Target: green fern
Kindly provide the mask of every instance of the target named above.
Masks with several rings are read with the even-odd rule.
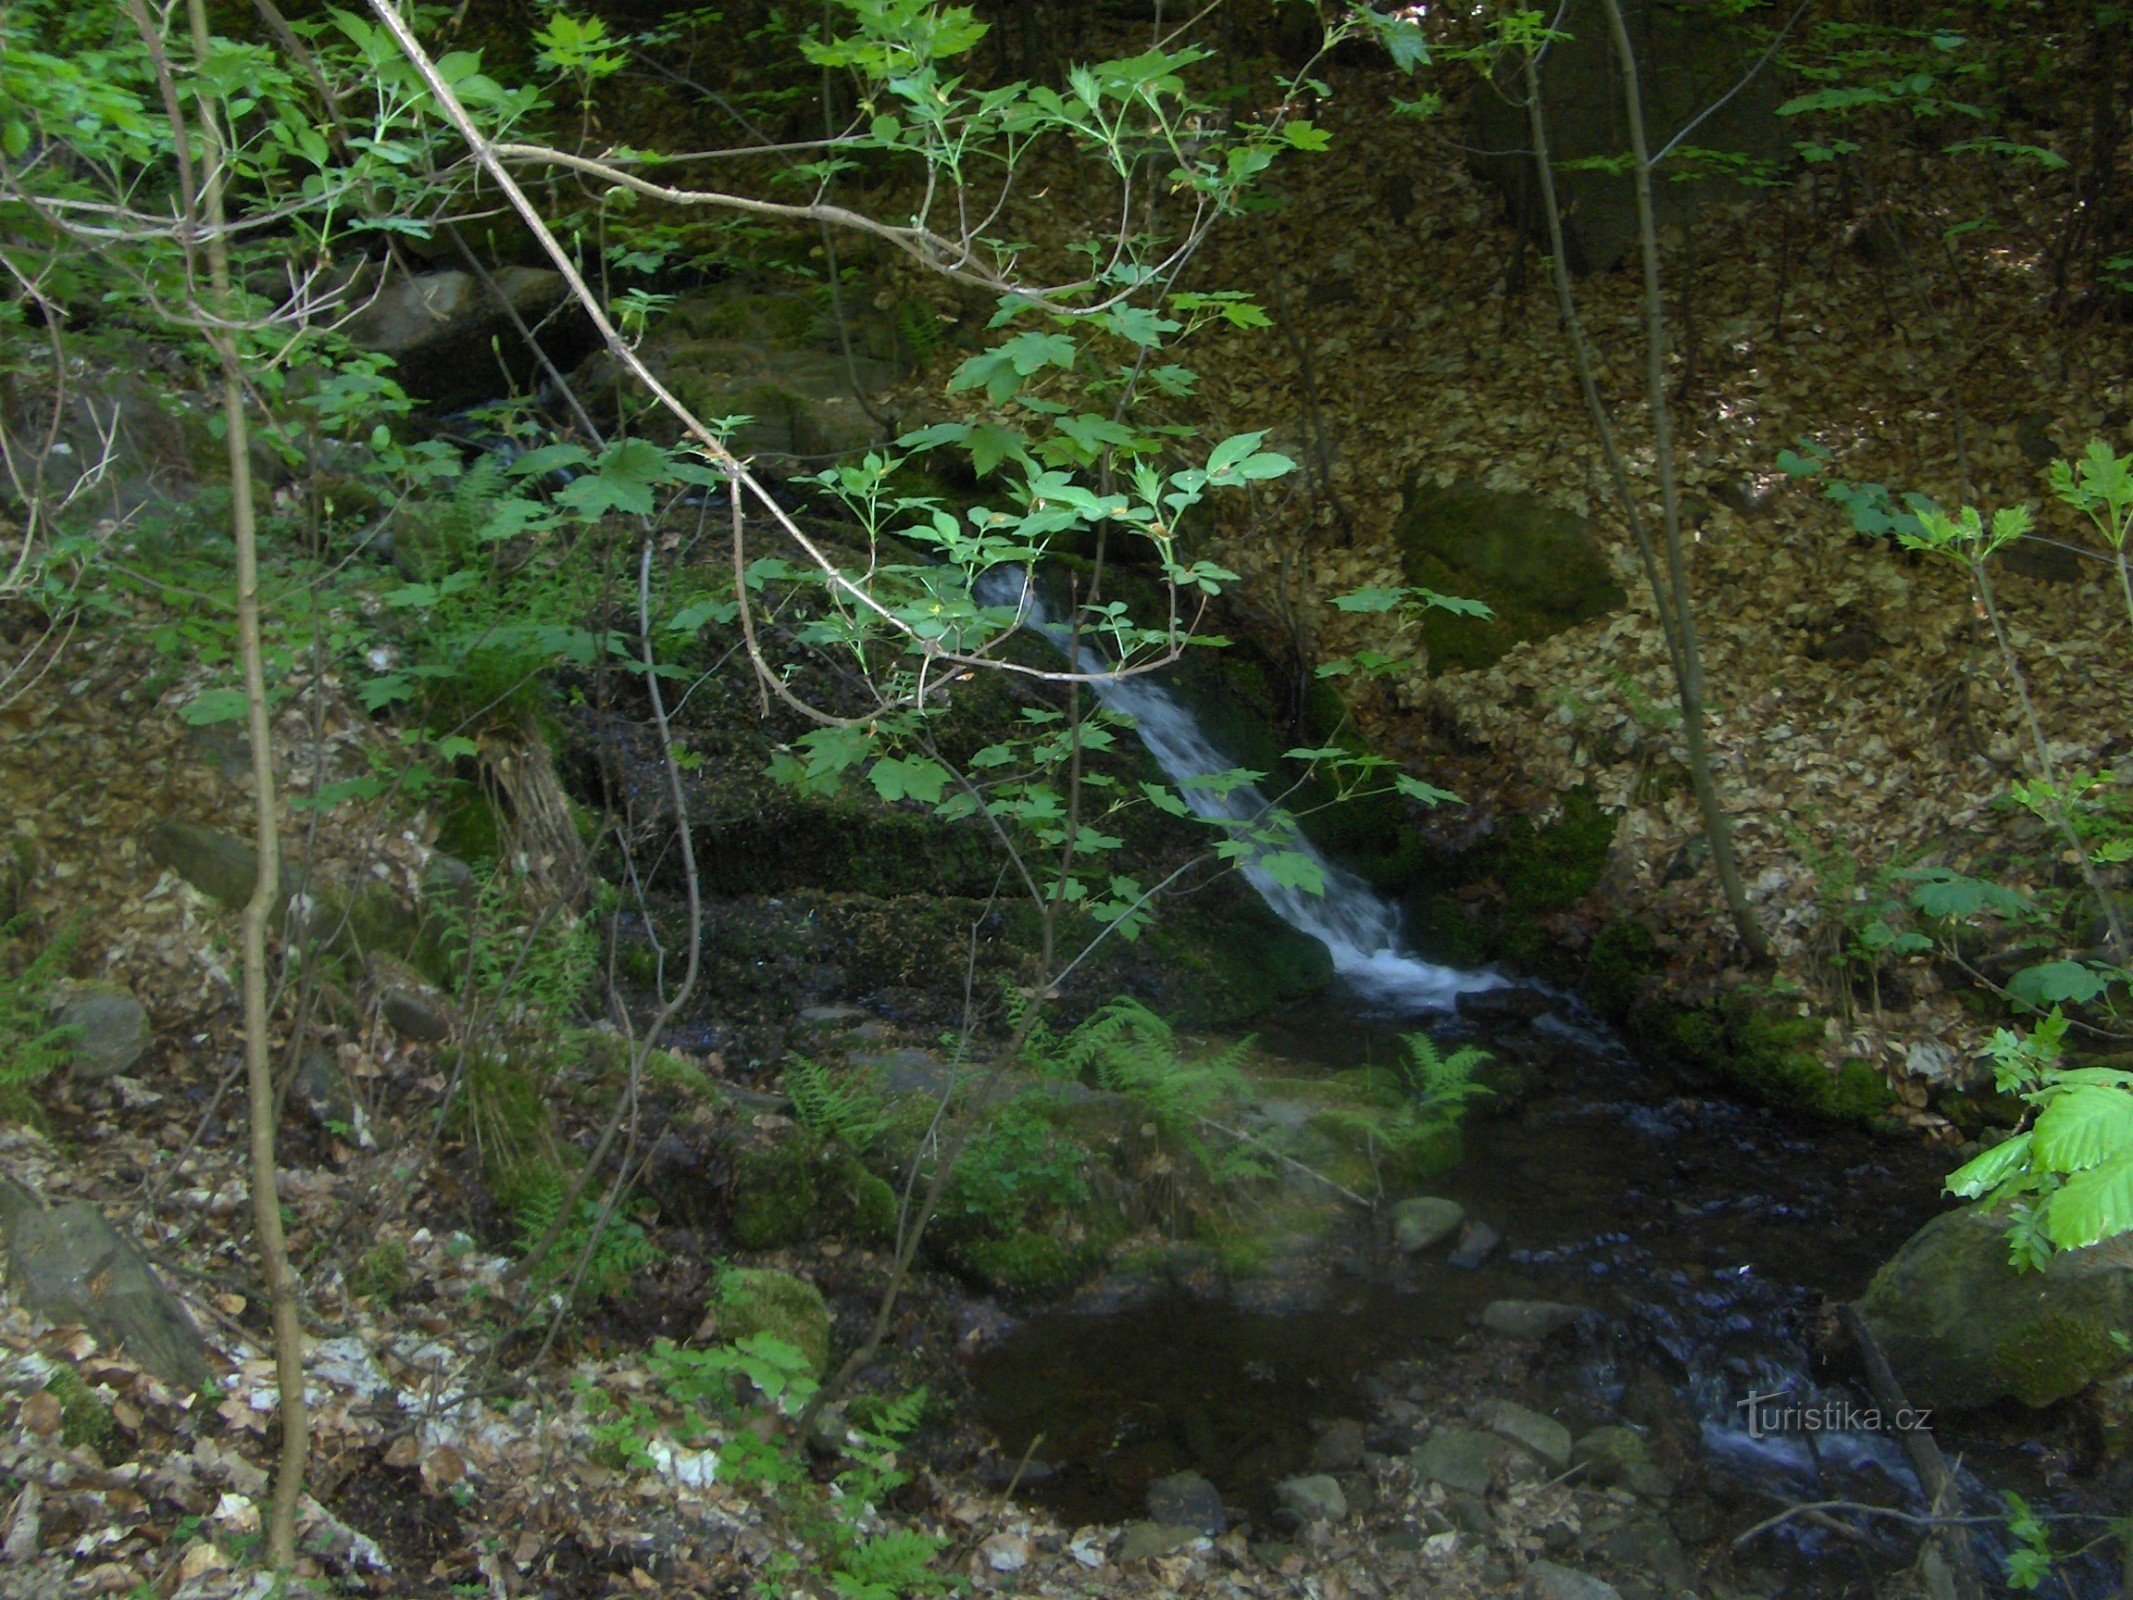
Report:
[[[1403,1056],[1394,1066],[1394,1074],[1412,1105],[1423,1115],[1456,1120],[1470,1100],[1489,1095],[1492,1091],[1473,1080],[1473,1074],[1490,1059],[1488,1053],[1475,1045],[1465,1045],[1445,1056],[1430,1035],[1418,1032],[1403,1036]]]
[[[946,1544],[946,1540],[912,1530],[900,1530],[857,1542],[830,1577],[831,1586],[843,1600],[897,1600],[905,1594],[943,1592],[948,1586],[943,1576],[932,1569],[932,1560]]]
[[[1050,1059],[1039,1064],[1055,1073],[1133,1099],[1168,1141],[1191,1156],[1210,1180],[1222,1185],[1267,1175],[1267,1164],[1256,1151],[1228,1139],[1212,1146],[1205,1136],[1222,1110],[1247,1098],[1250,1090],[1240,1068],[1256,1040],[1249,1035],[1210,1055],[1187,1061],[1168,1022],[1139,1002],[1123,996],[1106,1005],[1050,1047]]]
[[[51,1025],[51,996],[82,933],[83,924],[77,920],[26,961],[13,977],[0,976],[0,1119],[35,1121],[39,1111],[30,1091],[69,1060],[76,1032],[72,1027]],[[12,954],[25,935],[27,919],[19,917],[0,927],[0,960]]]
[[[789,1058],[782,1077],[797,1120],[816,1135],[839,1141],[852,1150],[864,1150],[888,1128],[889,1116],[886,1100],[868,1076],[855,1071],[840,1076],[812,1058],[796,1055]]]

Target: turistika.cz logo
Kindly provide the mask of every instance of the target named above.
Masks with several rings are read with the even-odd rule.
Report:
[[[1861,1406],[1846,1398],[1796,1399],[1790,1390],[1750,1395],[1736,1404],[1746,1415],[1745,1429],[1751,1439],[1802,1433],[1824,1434],[1928,1431],[1930,1427],[1931,1408],[1907,1407],[1888,1412],[1877,1406]]]

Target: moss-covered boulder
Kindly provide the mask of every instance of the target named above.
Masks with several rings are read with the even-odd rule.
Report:
[[[789,1273],[770,1269],[730,1268],[719,1275],[713,1301],[721,1335],[734,1343],[764,1333],[798,1349],[816,1374],[825,1371],[828,1363],[831,1315],[824,1297],[815,1286]]]
[[[1550,636],[1621,607],[1625,598],[1583,516],[1533,496],[1490,489],[1466,481],[1444,485],[1422,477],[1410,483],[1395,532],[1407,581],[1439,592],[1486,602],[1496,614],[1485,620],[1432,609],[1422,627],[1433,671],[1456,671],[1488,666],[1517,644]]]
[[[1880,1270],[1859,1303],[1860,1314],[1885,1349],[1913,1404],[1965,1411],[2010,1398],[2038,1407],[2067,1398],[2127,1363],[2113,1333],[2133,1327],[2133,1235],[2055,1255],[2044,1271],[2018,1271],[2009,1264],[2006,1215],[1971,1207],[1944,1214],[1926,1225]]]
[[[875,1241],[894,1237],[897,1199],[888,1183],[839,1146],[799,1130],[775,1141],[742,1150],[733,1161],[731,1187],[731,1229],[735,1242],[749,1250],[765,1250],[799,1243],[831,1233]]]
[[[730,283],[682,298],[656,322],[637,353],[653,373],[700,419],[744,418],[730,437],[735,451],[778,470],[815,470],[838,456],[859,453],[883,438],[879,399],[894,377],[895,334],[858,297],[847,294],[842,309],[847,328],[840,340],[836,309],[825,296],[809,290],[756,290]],[[613,409],[613,396],[633,384],[606,351],[597,351],[577,370],[573,384],[592,404]],[[669,420],[657,417],[646,421],[653,431],[675,431]]]

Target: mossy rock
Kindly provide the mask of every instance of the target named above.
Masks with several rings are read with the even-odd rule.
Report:
[[[1070,1244],[1049,1233],[1021,1230],[1003,1239],[983,1240],[965,1247],[958,1253],[967,1269],[990,1285],[1021,1299],[1049,1299],[1065,1294],[1100,1269],[1107,1253],[1107,1241],[1092,1239]]]
[[[59,1366],[53,1371],[44,1388],[61,1406],[60,1442],[69,1448],[89,1447],[108,1465],[114,1465],[126,1455],[112,1410],[71,1366]]]
[[[2126,1365],[2126,1354],[2112,1335],[2133,1326],[2133,1234],[2054,1255],[2043,1271],[2019,1271],[2010,1265],[2006,1213],[1969,1206],[1937,1217],[1913,1236],[1877,1274],[1859,1303],[1860,1313],[1888,1355],[1913,1404],[1954,1411],[1976,1409],[2010,1397],[2034,1408],[2064,1399]]]
[[[771,1269],[729,1268],[719,1274],[712,1302],[722,1337],[735,1343],[757,1335],[769,1335],[799,1350],[815,1373],[821,1374],[828,1366],[831,1313],[821,1293],[814,1285],[791,1274]]]
[[[730,1227],[735,1243],[748,1250],[770,1250],[837,1233],[875,1242],[894,1237],[898,1202],[894,1190],[850,1153],[803,1131],[741,1152],[733,1164]]]
[[[1489,666],[1517,644],[1544,638],[1621,608],[1625,598],[1583,516],[1532,496],[1489,489],[1466,481],[1444,485],[1420,478],[1410,484],[1395,533],[1407,582],[1443,593],[1487,602],[1495,616],[1484,620],[1432,608],[1423,619],[1422,634],[1434,672],[1459,671]]]
[[[1661,965],[1655,938],[1646,926],[1623,918],[1603,926],[1588,948],[1582,966],[1580,987],[1586,998],[1603,1017],[1619,1025],[1631,1015],[1648,979]]]

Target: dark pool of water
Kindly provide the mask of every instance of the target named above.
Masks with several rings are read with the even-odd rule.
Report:
[[[1012,1456],[1032,1446],[1048,1471],[1028,1492],[1067,1516],[1095,1520],[1135,1516],[1150,1480],[1186,1468],[1206,1474],[1238,1505],[1262,1505],[1270,1485],[1308,1460],[1316,1420],[1371,1413],[1358,1382],[1387,1362],[1444,1351],[1491,1299],[1548,1297],[1602,1312],[1605,1331],[1582,1338],[1576,1382],[1598,1405],[1639,1365],[1666,1372],[1700,1419],[1715,1464],[1775,1479],[1825,1474],[1844,1450],[1802,1463],[1783,1446],[1745,1439],[1731,1417],[1746,1394],[1812,1382],[1811,1321],[1823,1297],[1854,1297],[1879,1263],[1939,1207],[1945,1160],[1910,1143],[1796,1122],[1722,1098],[1680,1094],[1600,1038],[1549,1040],[1536,1087],[1511,1111],[1470,1119],[1465,1162],[1432,1187],[1501,1231],[1506,1244],[1478,1270],[1390,1259],[1370,1249],[1367,1226],[1326,1248],[1347,1257],[1321,1309],[1270,1316],[1180,1293],[1101,1315],[1065,1310],[1032,1316],[978,1359],[973,1372],[983,1416]],[[1291,1019],[1266,1039],[1303,1068],[1344,1066],[1394,1047],[1392,1031],[1322,1013]],[[1848,1469],[1902,1480],[1909,1472],[1891,1440],[1868,1440],[1854,1453]]]

